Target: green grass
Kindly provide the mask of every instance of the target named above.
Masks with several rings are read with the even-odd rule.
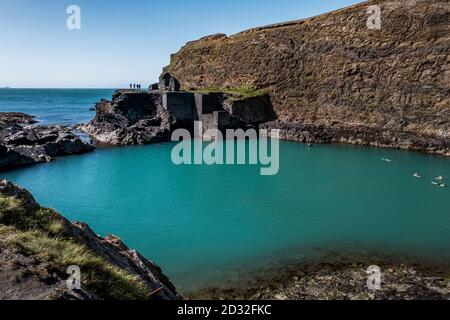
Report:
[[[217,87],[209,87],[196,90],[196,92],[204,93],[208,93],[221,92],[236,96],[244,99],[249,98],[257,97],[263,95],[267,93],[265,90],[261,89],[257,89],[256,87],[250,86],[244,86],[240,87],[233,88]]]
[[[65,223],[61,216],[52,210],[41,208],[33,212],[27,212],[20,201],[14,198],[0,196],[0,246],[5,247],[9,250],[27,256],[38,256],[47,262],[55,264],[63,270],[72,265],[78,265],[82,272],[82,284],[88,289],[92,290],[103,299],[114,300],[143,300],[149,298],[149,292],[146,286],[140,279],[109,263],[76,239],[67,234]]]
[[[28,212],[19,199],[11,197],[6,197],[0,196],[0,224],[12,226],[20,230],[25,230],[33,228],[43,230],[53,235],[62,233],[65,229],[64,226],[64,222],[60,215],[50,209],[40,208],[33,212]]]

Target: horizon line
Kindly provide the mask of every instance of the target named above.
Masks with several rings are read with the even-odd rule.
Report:
[[[58,90],[58,89],[62,90],[67,89],[85,89],[100,90],[104,89],[105,90],[112,90],[112,89],[116,90],[123,89],[130,89],[127,87],[0,87],[0,90],[12,89],[16,90],[25,89],[37,90],[48,89]]]

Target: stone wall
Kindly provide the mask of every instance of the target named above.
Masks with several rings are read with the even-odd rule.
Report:
[[[196,112],[195,98],[193,93],[181,92],[167,92],[162,94],[162,100],[163,108],[169,112],[174,115],[178,122],[188,125],[193,124]]]
[[[223,110],[223,105],[224,95],[221,93],[195,93],[195,97],[197,113],[197,119],[199,119],[201,115],[213,113],[214,111],[218,111]]]

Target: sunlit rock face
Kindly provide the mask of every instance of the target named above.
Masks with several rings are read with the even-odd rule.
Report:
[[[367,2],[309,19],[253,29],[231,36],[220,34],[190,42],[172,57],[170,65],[164,71],[176,78],[184,89],[256,87],[268,92],[279,121],[268,126],[282,129],[281,135],[286,139],[304,140],[306,136],[316,141],[331,141],[419,150],[437,154],[450,155],[450,73],[449,63],[450,37],[448,26],[450,16],[448,2],[439,0],[419,1],[380,0]],[[370,15],[368,11],[370,5],[378,5],[381,10],[381,29],[371,29],[367,26]]]

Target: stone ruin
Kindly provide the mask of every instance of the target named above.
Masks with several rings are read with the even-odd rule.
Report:
[[[202,121],[204,132],[210,129],[217,129],[224,133],[228,129],[255,127],[262,123],[272,121],[276,119],[269,95],[265,94],[248,98],[242,98],[222,92],[213,92],[207,93],[188,91],[180,91],[180,87],[179,83],[173,76],[168,73],[164,73],[161,77],[159,87],[162,94],[162,104],[163,108],[175,117],[179,126],[185,128],[193,128],[194,121]]]
[[[181,85],[179,81],[169,73],[165,72],[160,76],[159,83],[159,90],[164,91],[168,91],[173,92],[180,91],[181,87]]]
[[[170,141],[171,135],[175,129],[182,128],[194,131],[194,121],[202,121],[203,133],[210,129],[217,129],[225,134],[227,129],[250,128],[258,129],[259,125],[276,119],[269,95],[265,94],[253,97],[244,98],[222,92],[214,92],[206,93],[191,91],[181,91],[181,86],[178,80],[169,73],[164,73],[160,78],[160,83],[149,86],[148,92],[139,92],[127,90],[117,90],[111,100],[103,100],[96,104],[96,117],[87,124],[78,126],[78,129],[88,134],[97,142],[110,145],[128,145],[156,143]]]

